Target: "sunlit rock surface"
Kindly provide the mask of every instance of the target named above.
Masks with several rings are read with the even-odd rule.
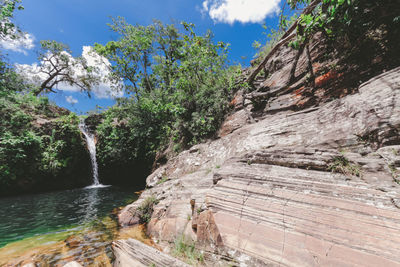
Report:
[[[138,201],[124,208],[119,215],[120,225],[125,226],[139,223],[136,210],[147,197],[154,196],[160,201],[155,207],[147,231],[164,251],[168,252],[176,239],[182,235],[195,240],[198,248],[214,266],[230,264],[248,266],[400,266],[400,176],[399,146],[400,142],[400,68],[395,68],[368,79],[354,87],[349,86],[345,77],[354,77],[354,73],[342,73],[322,68],[336,61],[322,62],[323,46],[316,41],[310,50],[315,78],[312,85],[306,82],[307,64],[306,55],[301,55],[296,71],[297,81],[286,86],[295,53],[288,48],[282,48],[271,60],[270,65],[273,72],[266,78],[258,77],[256,81],[257,90],[249,94],[239,91],[232,102],[233,110],[221,128],[218,139],[197,145],[173,158],[147,178],[148,187]]]

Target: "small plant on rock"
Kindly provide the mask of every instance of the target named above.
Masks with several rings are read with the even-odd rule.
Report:
[[[329,170],[336,173],[341,173],[345,175],[353,175],[359,177],[361,177],[361,173],[360,166],[357,164],[351,163],[346,157],[342,156],[336,156],[335,158],[334,156],[332,163],[328,166],[328,170]]]
[[[394,181],[395,182],[400,185],[400,175],[397,169],[394,164],[390,164],[389,167],[390,170]]]
[[[157,183],[157,185],[161,184],[167,181],[168,180],[170,179],[166,176],[163,176],[162,179],[160,179]]]
[[[197,249],[196,249],[194,241],[187,241],[183,235],[181,236],[175,240],[175,245],[174,249],[172,253],[175,257],[178,257],[183,259],[188,263],[192,265],[197,265],[195,264],[200,263],[204,262],[204,258],[203,253],[202,253]]]
[[[158,204],[159,200],[154,196],[150,196],[145,199],[142,204],[138,207],[136,211],[139,217],[139,219],[140,223],[144,223],[146,224],[151,221],[150,220],[153,212],[154,205]]]
[[[198,207],[196,211],[197,211],[197,214],[200,214],[202,211],[201,207]]]

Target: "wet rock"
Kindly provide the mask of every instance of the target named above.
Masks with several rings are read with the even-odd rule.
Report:
[[[72,249],[75,248],[79,247],[82,241],[82,237],[76,235],[72,235],[70,236],[64,241],[67,247]]]

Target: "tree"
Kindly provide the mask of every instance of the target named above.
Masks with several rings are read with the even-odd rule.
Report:
[[[90,97],[90,92],[95,85],[99,84],[100,78],[96,73],[96,68],[88,65],[84,57],[73,57],[67,45],[55,41],[45,40],[40,42],[41,44],[41,50],[39,53],[38,59],[40,63],[36,68],[21,70],[26,75],[28,75],[36,86],[34,89],[34,93],[38,95],[43,92],[56,92],[55,89],[60,85],[78,87],[81,91],[86,92]]]
[[[151,64],[151,60],[150,57],[153,52],[154,26],[129,25],[124,18],[118,17],[117,19],[113,19],[113,23],[109,25],[112,30],[120,35],[119,41],[110,41],[105,46],[96,43],[94,47],[96,52],[105,57],[115,64],[111,67],[113,74],[110,78],[116,80],[123,79],[125,83],[125,90],[128,94],[133,92],[138,100],[141,94],[140,89],[141,85],[149,92],[153,87],[149,72],[148,70]]]

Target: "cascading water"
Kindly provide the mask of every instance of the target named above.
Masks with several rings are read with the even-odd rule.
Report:
[[[90,132],[83,119],[80,121],[79,128],[80,130],[84,135],[86,139],[87,143],[87,145],[90,155],[92,167],[93,183],[90,187],[102,187],[105,185],[100,184],[99,180],[98,179],[98,168],[96,158],[96,148],[95,139],[94,135]]]

